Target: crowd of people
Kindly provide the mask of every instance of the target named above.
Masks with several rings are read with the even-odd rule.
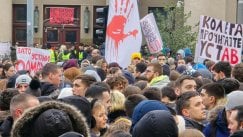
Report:
[[[243,137],[243,62],[231,67],[229,62],[224,61],[214,62],[210,60],[206,60],[202,63],[195,62],[191,53],[182,49],[177,51],[175,58],[173,58],[169,50],[163,50],[166,52],[156,54],[153,58],[144,58],[142,54],[138,52],[131,54],[131,64],[126,68],[122,68],[117,62],[107,63],[100,49],[83,47],[83,45],[75,46],[69,46],[61,45],[58,53],[53,48],[49,47],[52,51],[50,61],[40,70],[36,72],[34,76],[30,75],[30,70],[15,71],[15,65],[16,61],[8,59],[2,59],[0,67],[0,136],[5,137],[121,137],[235,137]]]

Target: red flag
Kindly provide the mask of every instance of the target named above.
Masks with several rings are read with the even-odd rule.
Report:
[[[58,7],[58,8],[53,7],[51,8],[50,9],[50,24],[72,24],[74,20],[74,8],[62,8]]]

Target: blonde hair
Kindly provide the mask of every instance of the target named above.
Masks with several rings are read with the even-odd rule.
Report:
[[[110,112],[113,112],[117,110],[125,110],[125,108],[124,104],[126,99],[124,95],[120,92],[118,91],[114,91],[110,93],[111,97],[111,105]]]
[[[181,137],[205,137],[202,132],[196,129],[186,129],[178,136]]]
[[[121,117],[117,118],[113,123],[112,122],[108,129],[104,136],[105,137],[109,135],[111,133],[117,130],[124,131],[129,133],[132,123],[132,121],[125,117]]]
[[[66,45],[61,45],[59,49],[60,53],[61,52],[65,50],[67,50],[67,49]]]

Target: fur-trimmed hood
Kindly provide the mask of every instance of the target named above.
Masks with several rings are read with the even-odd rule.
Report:
[[[74,107],[70,105],[65,104],[60,102],[54,101],[51,101],[44,103],[39,106],[35,108],[33,108],[27,111],[15,122],[12,130],[11,137],[31,137],[29,132],[33,130],[33,124],[35,120],[36,120],[38,116],[47,110],[54,109],[56,109],[64,111],[69,117],[72,123],[73,129],[73,131],[80,133],[86,137],[90,137],[89,129],[85,119],[83,115]]]
[[[219,112],[223,110],[224,108],[224,106],[219,105],[221,106],[216,106],[216,107],[209,111],[207,118],[207,121],[212,121],[217,119]]]

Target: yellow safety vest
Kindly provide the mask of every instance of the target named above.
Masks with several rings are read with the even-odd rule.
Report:
[[[51,54],[50,55],[50,61],[51,63],[55,63],[56,62],[55,53],[51,48],[50,50]]]
[[[79,54],[79,58],[77,59],[82,60],[83,58],[83,52],[80,52]]]
[[[72,54],[69,53],[65,55],[63,53],[62,56],[62,60],[65,61],[69,60],[70,59],[70,55]]]

